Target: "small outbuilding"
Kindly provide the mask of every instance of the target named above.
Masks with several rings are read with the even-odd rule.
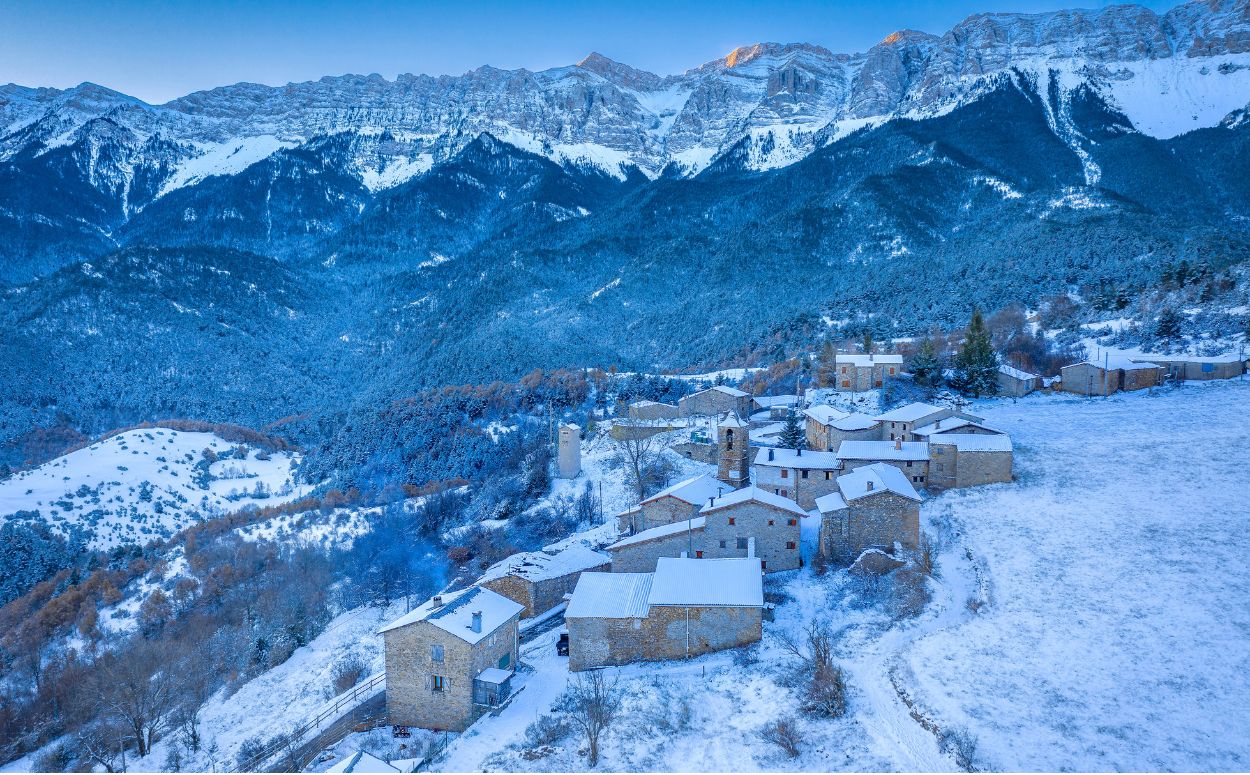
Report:
[[[1000,395],[1015,397],[1021,397],[1041,388],[1042,384],[1042,377],[1009,365],[1004,364],[999,366],[997,377]]]
[[[477,584],[502,595],[524,606],[521,617],[528,618],[545,612],[562,603],[566,594],[572,592],[581,573],[587,571],[608,571],[611,564],[611,557],[581,544],[574,544],[558,552],[525,552],[512,555],[487,569]]]

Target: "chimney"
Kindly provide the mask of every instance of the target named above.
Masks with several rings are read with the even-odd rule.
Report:
[[[902,438],[900,435],[895,441],[895,450],[902,450]]]
[[[443,606],[443,599],[441,595],[434,595],[432,599],[432,603],[435,608]]]
[[[796,456],[801,457],[802,452],[802,448],[796,448]]]
[[[479,633],[482,631],[482,611],[476,611],[472,613],[472,621],[470,627],[474,633]]]
[[[774,458],[774,449],[770,448],[768,451],[768,460],[773,462]]]
[[[935,429],[940,429],[942,420],[938,419],[935,424]]]
[[[874,482],[871,480],[866,480],[866,491],[873,491],[874,487]]]
[[[708,502],[709,500],[708,506],[711,507],[715,504],[714,503],[715,497],[711,496],[709,496]]]

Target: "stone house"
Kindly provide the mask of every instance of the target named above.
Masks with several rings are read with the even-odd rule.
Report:
[[[837,390],[864,391],[882,387],[886,379],[896,378],[902,371],[903,357],[896,354],[836,354],[834,368]]]
[[[779,448],[758,449],[753,462],[753,474],[755,486],[770,493],[796,502],[803,509],[813,509],[816,498],[836,490],[836,477],[843,472],[843,466],[834,452],[795,450]]]
[[[577,671],[641,661],[683,659],[759,641],[762,633],[763,590],[760,563],[756,558],[711,559],[660,558],[654,573],[586,573],[581,577],[564,616],[569,630],[569,669]]]
[[[949,408],[939,407],[923,403],[912,403],[878,415],[875,419],[881,422],[880,440],[892,441],[900,439],[904,441],[916,441],[913,429],[952,417],[959,417],[979,422],[984,421],[981,417]]]
[[[1126,358],[1113,359],[1112,367],[1118,370],[1120,375],[1120,389],[1126,391],[1140,390],[1154,387],[1162,384],[1166,372],[1164,368],[1153,362],[1139,361],[1132,361]]]
[[[997,378],[1000,395],[1014,397],[1022,397],[1042,387],[1042,377],[1038,375],[1004,364],[999,366]]]
[[[701,556],[706,540],[704,536],[705,518],[701,516],[648,529],[623,538],[605,549],[611,557],[611,573],[644,573],[653,571],[660,557]]]
[[[907,549],[915,549],[919,542],[919,494],[899,469],[882,462],[860,467],[838,478],[839,491],[819,498],[816,506],[821,516],[820,537],[820,551],[829,561],[850,565],[867,549],[881,549],[891,554],[896,543]]]
[[[700,510],[700,516],[706,521],[702,532],[703,546],[691,556],[698,558],[733,558],[754,557],[759,559],[764,573],[795,569],[801,566],[800,541],[800,520],[807,514],[794,501],[754,486],[748,486],[712,500]]]
[[[378,631],[384,638],[386,670],[386,700],[389,723],[443,731],[462,731],[469,727],[482,713],[505,702],[511,694],[511,678],[518,662],[518,622],[524,606],[488,589],[476,586],[435,597]]]
[[[786,395],[773,396],[756,396],[752,397],[753,412],[767,411],[771,420],[784,420],[790,412],[797,409],[799,400],[798,395]]]
[[[487,569],[477,583],[522,605],[521,618],[529,618],[548,611],[565,601],[564,596],[573,591],[580,573],[587,571],[609,571],[612,557],[581,544],[574,544],[558,552],[525,552],[512,555]]]
[[[953,433],[968,434],[1003,435],[1002,431],[993,428],[979,421],[971,420],[957,416],[937,420],[912,430],[911,435],[918,441],[931,441],[934,436]]]
[[[731,488],[709,475],[703,474],[679,482],[645,499],[636,507],[618,515],[618,532],[627,535],[693,518],[707,500]]]
[[[880,438],[880,421],[861,413],[846,412],[827,405],[818,405],[804,411],[806,444],[808,449],[822,451],[836,451],[841,441],[852,439],[874,440]]]
[[[835,456],[846,473],[857,468],[879,462],[889,464],[901,470],[915,487],[925,487],[928,479],[930,453],[929,444],[925,442],[903,441],[901,436],[893,441],[844,441]]]
[[[726,386],[715,386],[683,397],[679,401],[679,410],[682,417],[705,416],[713,416],[731,412],[740,417],[748,417],[752,406],[751,396],[746,392]]]
[[[928,486],[933,489],[944,489],[976,486],[986,484],[1012,481],[1013,467],[1013,449],[1010,437],[1000,433],[965,433],[961,428],[960,432],[935,434],[929,437],[930,458]]]
[[[636,420],[652,420],[675,419],[681,417],[679,406],[648,400],[639,400],[629,404],[627,412],[629,418]]]

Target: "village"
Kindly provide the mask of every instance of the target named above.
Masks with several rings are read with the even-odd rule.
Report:
[[[840,394],[880,389],[903,376],[903,357],[891,354],[840,355],[835,390],[760,397],[726,385],[713,385],[668,404],[643,399],[622,406],[607,432],[621,443],[677,433],[671,452],[706,466],[709,471],[679,480],[614,515],[592,538],[561,542],[542,551],[517,554],[489,567],[474,584],[437,595],[380,630],[386,648],[386,721],[401,735],[411,728],[462,733],[483,716],[503,714],[525,680],[522,643],[556,627],[558,663],[574,675],[609,667],[684,660],[758,643],[774,611],[765,590],[767,578],[811,565],[845,569],[858,578],[882,577],[904,567],[931,562],[921,528],[920,505],[925,498],[950,490],[1012,483],[1014,475],[1012,437],[957,401],[941,406],[916,401],[872,414],[838,408],[830,403]],[[1052,380],[1005,365],[998,367],[998,394],[1013,399],[1041,390],[1092,396],[1152,389],[1169,381],[1223,379],[1246,373],[1246,361],[1228,358],[1155,360],[1108,357],[1067,366]],[[566,481],[581,477],[582,428],[566,422],[558,427],[557,475]]]

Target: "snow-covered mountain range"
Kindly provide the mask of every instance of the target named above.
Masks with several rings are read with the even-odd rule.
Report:
[[[791,164],[821,144],[861,126],[899,116],[928,117],[948,110],[983,90],[987,77],[1012,68],[1050,78],[1063,93],[1087,83],[1122,111],[1140,132],[1163,138],[1215,124],[1250,101],[1250,4],[1245,0],[1198,0],[1161,14],[1133,5],[1038,14],[978,14],[940,36],[908,30],[893,33],[863,54],[836,54],[816,45],[764,43],[742,48],[679,75],[659,76],[592,54],[577,64],[538,72],[483,67],[460,76],[341,76],[277,87],[245,83],[194,93],[157,107],[89,82],[68,90],[0,86],[0,163],[81,141],[112,150],[93,156],[92,181],[123,199],[123,209],[139,208],[154,197],[213,175],[235,173],[279,150],[333,135],[350,135],[348,170],[372,190],[389,187],[428,170],[484,132],[557,161],[586,162],[621,177],[633,165],[652,178],[668,168],[681,175],[697,174],[718,156],[746,141],[748,167],[759,169]]]

